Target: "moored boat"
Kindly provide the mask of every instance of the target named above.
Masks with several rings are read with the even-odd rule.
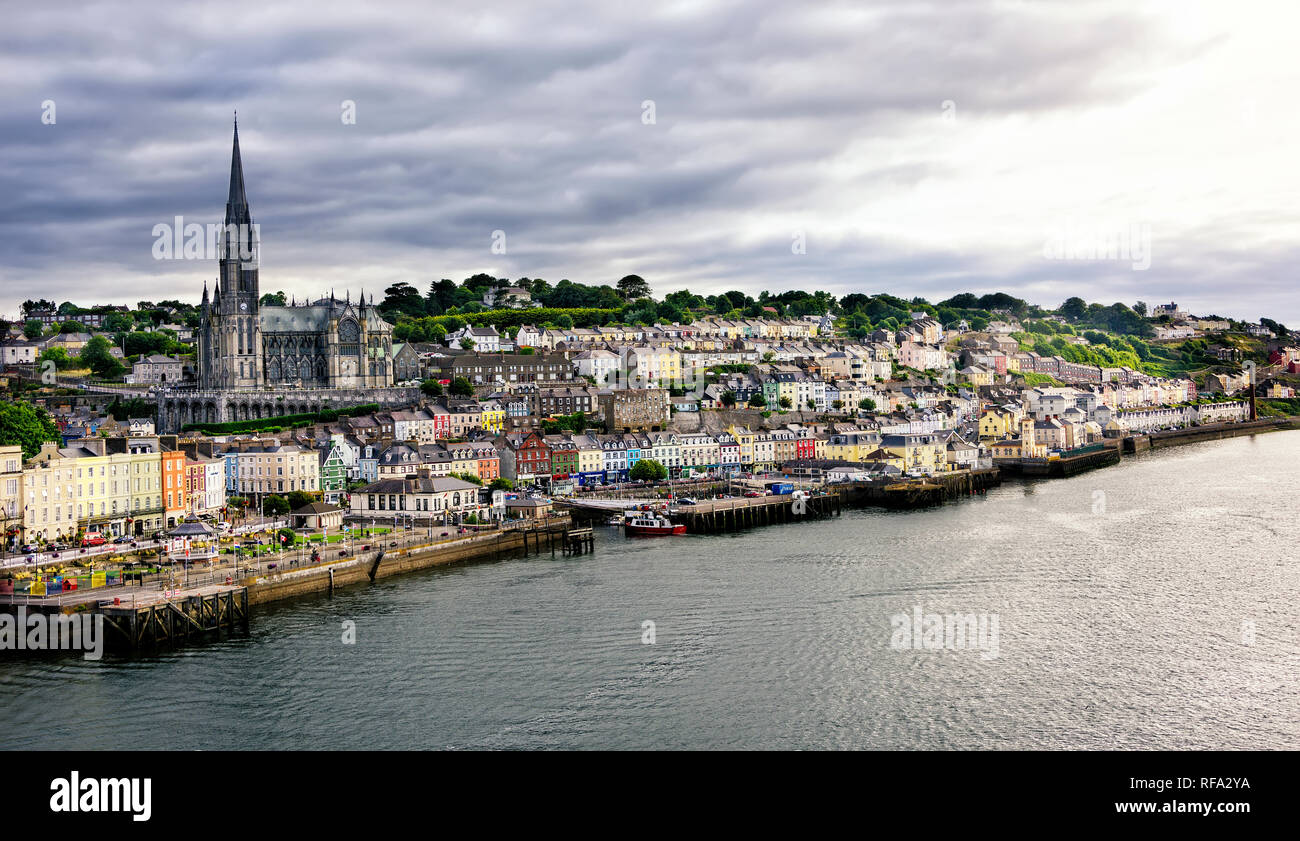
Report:
[[[681,535],[686,533],[686,526],[682,524],[674,524],[666,517],[650,513],[642,512],[627,520],[625,528],[628,536],[658,536]]]

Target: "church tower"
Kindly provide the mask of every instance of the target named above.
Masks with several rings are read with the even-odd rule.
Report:
[[[213,303],[213,325],[210,336],[216,347],[215,361],[216,386],[224,389],[260,387],[263,383],[262,337],[259,318],[258,235],[252,219],[246,195],[236,120],[235,124],[228,198],[220,240],[219,277],[217,290]]]

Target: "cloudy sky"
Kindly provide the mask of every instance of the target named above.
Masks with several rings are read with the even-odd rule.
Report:
[[[59,4],[8,4],[0,51],[0,314],[12,315],[28,296],[89,304],[173,297],[196,300],[216,261],[154,259],[155,224],[221,221],[228,178],[232,112],[237,109],[250,205],[262,237],[262,289],[305,295],[364,288],[378,297],[390,282],[460,279],[477,272],[604,284],[637,272],[660,294],[684,287],[700,292],[810,289],[942,298],[959,291],[1007,291],[1050,306],[1076,294],[1099,303],[1176,300],[1198,312],[1300,323],[1296,286],[1299,167],[1294,163],[1300,66],[1293,41],[1300,8],[1295,2],[949,2],[389,3],[313,3],[98,4],[74,13]]]

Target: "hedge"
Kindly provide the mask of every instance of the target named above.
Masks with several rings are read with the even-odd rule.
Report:
[[[302,413],[241,421],[217,423],[187,423],[182,426],[181,432],[195,431],[211,435],[244,432],[279,432],[286,428],[301,428],[317,422],[330,422],[342,417],[353,417],[369,414],[380,410],[380,405],[375,403],[339,409],[326,409],[312,413]]]

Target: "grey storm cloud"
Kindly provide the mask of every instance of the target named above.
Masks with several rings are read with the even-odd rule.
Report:
[[[838,222],[859,207],[971,174],[931,149],[945,100],[980,125],[1067,115],[1143,95],[1158,68],[1195,62],[1216,45],[1167,40],[1158,19],[1117,5],[1082,14],[1078,4],[957,3],[794,4],[767,2],[642,5],[607,3],[382,4],[97,4],[75,12],[48,4],[11,7],[0,40],[6,84],[0,91],[0,281],[0,311],[12,313],[29,296],[92,303],[171,297],[194,299],[216,272],[215,261],[156,261],[151,254],[156,223],[220,221],[228,176],[232,112],[237,108],[249,200],[263,236],[263,287],[299,294],[461,277],[478,272],[606,284],[631,271],[645,276],[660,293],[687,286],[698,292],[804,288],[944,297],[958,291],[1010,291],[1051,305],[1074,293],[1103,302],[1171,297],[1237,316],[1263,315],[1295,250],[1275,243],[1239,254],[1221,240],[1156,241],[1169,258],[1141,277],[1115,263],[1050,264],[1042,258],[1040,232],[1026,230],[1019,244],[957,245],[940,226],[901,238]],[[1217,298],[1226,274],[1253,293]],[[790,252],[794,232],[807,235],[807,254]],[[498,229],[508,238],[505,255],[489,250]],[[355,125],[340,120],[343,101],[355,102]],[[53,126],[40,120],[47,100],[57,108]],[[654,125],[642,121],[645,100],[654,101]]]

